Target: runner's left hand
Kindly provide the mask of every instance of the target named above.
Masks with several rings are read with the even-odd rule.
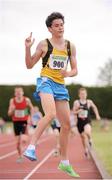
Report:
[[[68,72],[65,70],[61,70],[61,75],[64,77],[68,77]]]
[[[98,121],[101,120],[101,117],[98,115],[96,118]]]

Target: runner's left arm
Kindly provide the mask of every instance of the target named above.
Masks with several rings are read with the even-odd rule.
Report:
[[[95,114],[97,120],[100,120],[101,118],[99,114],[97,106],[96,106],[92,100],[89,100],[90,104],[90,105],[92,108]]]
[[[8,116],[12,116],[13,115],[15,110],[15,106],[13,101],[13,97],[12,99],[10,99],[8,111]]]
[[[70,62],[71,70],[70,71],[62,70],[61,71],[62,76],[65,77],[72,77],[77,75],[78,71],[77,67],[76,54],[76,49],[74,45],[72,43],[71,46],[71,57]]]

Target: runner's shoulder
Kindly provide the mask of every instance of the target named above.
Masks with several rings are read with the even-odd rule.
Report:
[[[66,41],[70,42],[70,46],[71,48],[75,48],[75,44],[70,40],[66,40]]]
[[[42,49],[40,50],[45,50],[47,47],[47,45],[48,47],[47,42],[45,38],[44,40],[42,40],[38,43],[37,48]]]
[[[24,97],[27,102],[30,102],[31,101],[30,98],[25,96],[26,97]]]
[[[10,99],[11,104],[13,102],[14,102],[15,97],[14,97]]]
[[[79,105],[79,100],[77,98],[74,102],[74,106]]]
[[[88,104],[89,103],[90,103],[94,102],[90,99],[87,99]]]
[[[87,99],[87,104],[91,107],[93,103],[93,102],[91,99]]]

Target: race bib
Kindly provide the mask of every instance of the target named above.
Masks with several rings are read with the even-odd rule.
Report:
[[[50,56],[49,65],[51,69],[66,69],[68,60],[68,56],[56,55],[51,54]]]
[[[87,110],[83,110],[79,112],[78,117],[84,119],[88,117],[88,111]]]
[[[15,110],[15,117],[21,118],[25,116],[25,111],[23,110]]]

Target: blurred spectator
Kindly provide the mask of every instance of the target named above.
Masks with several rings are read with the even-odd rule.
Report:
[[[0,118],[0,134],[4,133],[4,129],[5,121],[1,116]]]
[[[103,118],[101,122],[101,129],[107,132],[108,130],[109,132],[109,119],[107,118]]]
[[[42,118],[42,114],[39,110],[38,106],[34,106],[31,116],[31,126],[32,124],[33,128],[36,128],[38,124],[38,121]]]
[[[70,130],[71,134],[71,135],[75,135],[78,134],[77,123],[77,117],[74,113],[72,109],[70,112],[70,119],[71,131]]]

